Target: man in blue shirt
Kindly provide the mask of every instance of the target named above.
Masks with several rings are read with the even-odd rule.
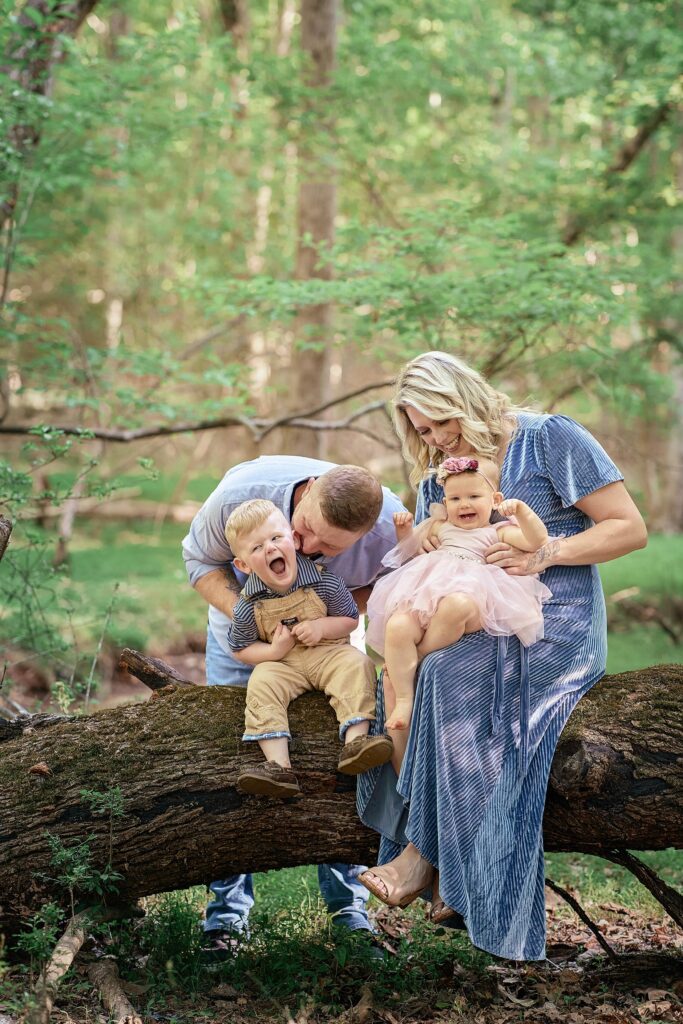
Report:
[[[362,612],[372,584],[383,570],[381,559],[396,542],[392,514],[405,510],[397,497],[381,486],[370,472],[358,466],[336,466],[331,463],[297,456],[266,456],[231,468],[197,514],[183,543],[183,555],[191,583],[209,604],[206,657],[206,676],[208,685],[246,685],[252,668],[234,659],[227,641],[232,615],[243,584],[232,565],[234,557],[224,533],[228,517],[239,504],[254,498],[268,498],[289,518],[303,554],[317,557],[346,582]],[[336,923],[354,930],[371,930],[366,911],[367,891],[356,879],[364,866],[334,864],[317,867],[321,892]],[[213,898],[207,909],[204,929],[219,948],[228,935],[247,931],[249,913],[254,901],[251,875],[236,875],[210,884]]]

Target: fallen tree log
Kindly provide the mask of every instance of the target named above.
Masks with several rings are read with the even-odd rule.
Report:
[[[242,742],[244,691],[238,688],[176,685],[157,690],[149,702],[100,711],[86,717],[41,720],[37,729],[27,720],[0,745],[0,913],[12,918],[58,893],[51,881],[51,836],[67,846],[88,840],[93,868],[101,869],[110,862],[123,877],[118,896],[126,900],[209,881],[236,872],[333,861],[373,863],[378,837],[357,820],[353,779],[337,774],[338,743],[333,712],[320,694],[307,695],[291,705],[292,757],[303,788],[302,798],[285,802],[243,796],[235,790],[236,777],[245,765],[260,761],[260,752]],[[603,851],[683,847],[683,667],[672,664],[605,678],[581,702],[564,731],[554,760],[544,822],[548,850]],[[96,813],[94,801],[83,790],[105,794],[119,789],[122,800],[122,816]],[[149,677],[155,687],[163,680],[163,663],[155,662]],[[141,673],[148,661],[138,654]]]

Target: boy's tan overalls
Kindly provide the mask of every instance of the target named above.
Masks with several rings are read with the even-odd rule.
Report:
[[[321,690],[328,696],[342,728],[355,720],[375,720],[375,697],[376,677],[372,660],[350,645],[348,637],[336,640],[326,640],[310,648],[299,643],[280,661],[262,663],[254,667],[247,686],[244,740],[251,740],[290,735],[287,714],[288,705],[293,699],[310,690]],[[300,622],[328,615],[326,605],[312,587],[304,586],[285,596],[254,600],[255,621],[262,641],[271,642],[276,628],[282,621],[295,620]]]

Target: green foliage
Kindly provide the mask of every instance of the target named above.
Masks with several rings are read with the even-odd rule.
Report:
[[[33,914],[28,923],[16,941],[16,948],[30,957],[30,969],[32,974],[36,974],[51,955],[60,932],[60,928],[64,918],[63,910],[51,901],[42,906],[40,910]]]
[[[113,787],[104,792],[84,789],[79,792],[84,803],[88,805],[93,815],[107,815],[112,821],[124,815],[124,808],[123,795],[120,787]]]
[[[68,846],[56,835],[45,833],[51,854],[51,864],[56,874],[43,876],[45,881],[63,890],[68,894],[72,916],[75,912],[77,899],[90,896],[102,898],[115,892],[123,876],[112,868],[110,861],[101,868],[95,867],[92,862],[91,843],[95,836],[89,836]]]
[[[302,868],[256,875],[257,902],[251,916],[251,938],[238,942],[228,961],[207,971],[201,959],[202,938],[198,918],[206,898],[203,888],[161,895],[149,901],[147,917],[135,927],[135,940],[148,958],[146,969],[157,998],[180,988],[189,993],[203,992],[218,981],[255,998],[301,1001],[307,999],[336,1008],[349,1004],[361,983],[367,983],[376,999],[393,1003],[439,986],[452,972],[453,959],[475,970],[483,970],[491,958],[475,951],[455,932],[428,926],[419,912],[412,915],[410,936],[399,941],[396,955],[380,961],[373,957],[368,935],[333,927],[318,894],[311,894],[312,869]],[[116,949],[125,949],[128,939],[117,930]]]
[[[672,216],[678,209],[673,153],[679,128],[673,117],[663,123],[653,143],[657,159],[640,158],[624,173],[606,174],[619,151],[657,106],[680,99],[681,44],[676,4],[525,1],[482,8],[471,0],[393,7],[389,24],[383,0],[352,3],[340,34],[337,69],[325,96],[324,127],[318,126],[313,91],[302,84],[299,46],[275,53],[271,7],[254,5],[246,61],[219,27],[184,0],[167,22],[150,1],[129,12],[126,31],[111,39],[105,10],[71,42],[51,98],[33,101],[22,89],[9,94],[5,123],[40,117],[42,146],[15,162],[27,215],[13,253],[16,287],[8,308],[10,353],[21,353],[23,388],[60,394],[62,405],[92,424],[106,400],[108,422],[123,425],[245,411],[255,404],[244,371],[244,344],[230,335],[191,358],[187,326],[243,320],[246,329],[282,338],[300,306],[329,299],[335,303],[335,336],[375,360],[397,361],[429,345],[453,346],[495,375],[532,376],[538,391],[560,379],[617,407],[634,387],[642,408],[661,384],[653,365],[658,343],[676,344],[666,320],[681,313],[671,260]],[[335,269],[333,281],[296,281],[292,150],[305,138],[335,168],[340,208],[337,245],[318,256]],[[257,240],[256,202],[265,187],[270,190],[267,249],[261,254],[262,270],[244,272]],[[107,339],[106,313],[112,298],[126,311],[117,342]],[[33,267],[49,262],[52,302],[39,296]],[[561,241],[568,223],[579,220],[582,243],[567,250]]]
[[[76,623],[81,613],[69,590],[67,566],[55,564],[56,536],[37,519],[30,518],[34,509],[47,506],[60,507],[71,498],[110,495],[117,486],[116,481],[93,476],[99,461],[85,455],[71,474],[52,474],[51,469],[57,465],[75,464],[83,438],[67,438],[61,430],[45,425],[31,430],[32,440],[21,446],[25,468],[15,468],[8,461],[0,460],[0,484],[5,512],[14,522],[12,542],[3,559],[0,577],[0,621],[4,642],[13,649],[30,651],[54,665],[59,685],[55,694],[62,710],[67,711],[83,690],[83,677],[89,651],[80,649]],[[7,679],[12,680],[11,667]]]

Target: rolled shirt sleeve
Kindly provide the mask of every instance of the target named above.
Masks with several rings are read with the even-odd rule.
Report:
[[[234,557],[224,533],[225,524],[233,506],[226,506],[224,495],[217,489],[209,497],[192,521],[189,531],[182,543],[182,553],[190,583],[194,586],[199,579],[218,568],[225,567]]]

